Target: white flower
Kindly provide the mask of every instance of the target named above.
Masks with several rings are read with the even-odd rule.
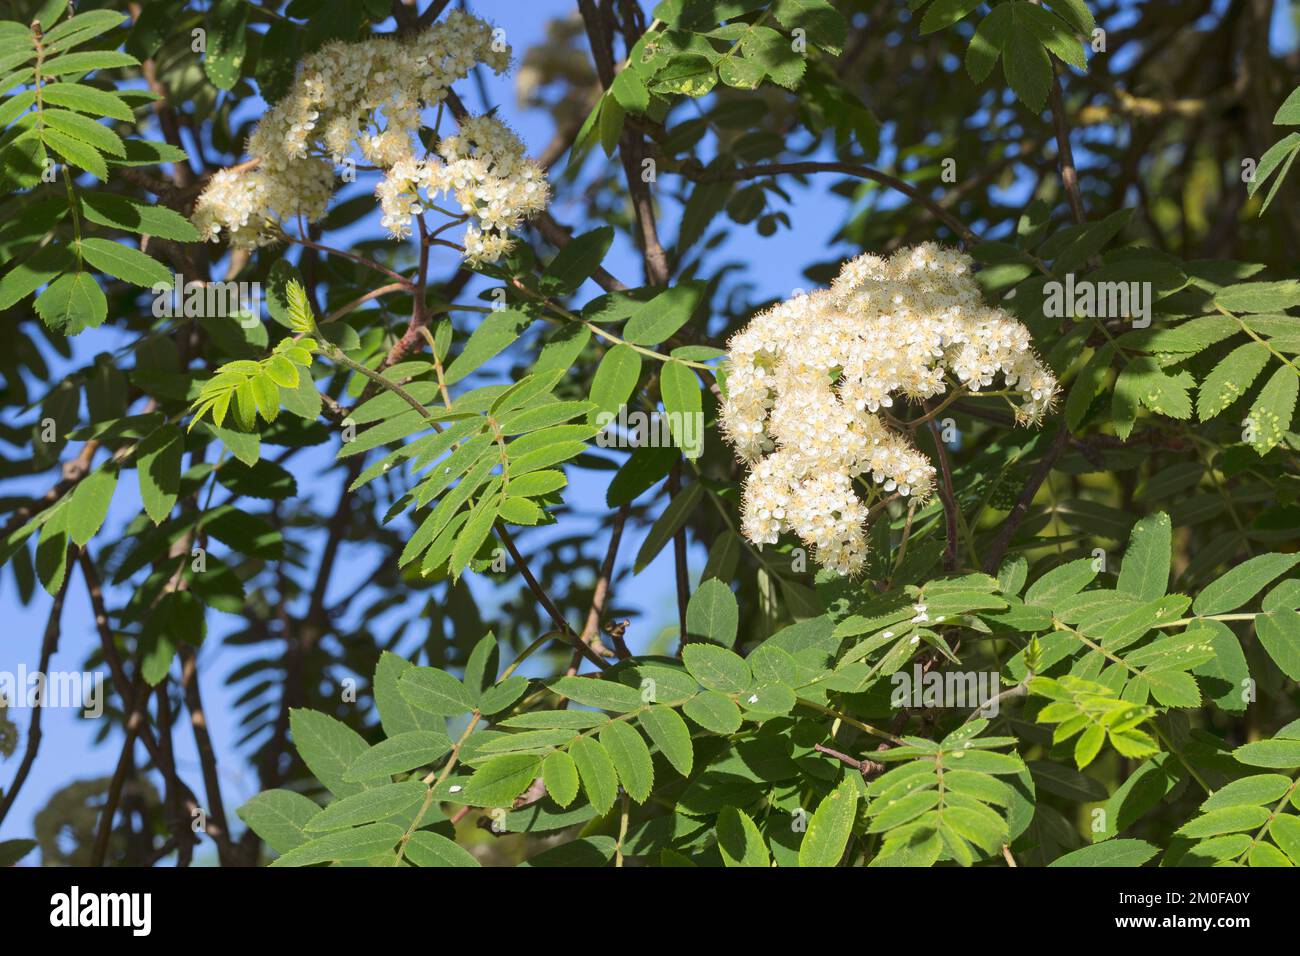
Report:
[[[860,570],[866,557],[866,507],[853,485],[860,478],[890,493],[925,501],[933,491],[936,470],[926,457],[876,413],[893,407],[897,394],[918,402],[947,392],[946,372],[973,390],[991,386],[1000,372],[1007,388],[1019,393],[1018,422],[1036,422],[1052,406],[1057,390],[1054,374],[1033,353],[1028,330],[1007,314],[984,304],[967,255],[929,243],[902,250],[887,260],[867,254],[845,263],[830,289],[799,295],[755,316],[729,343],[727,389],[720,416],[722,430],[750,470],[742,503],[742,531],[756,544],[776,543],[782,533],[792,531],[815,550],[818,562],[847,575]]]
[[[354,151],[384,174],[376,189],[385,229],[396,239],[411,236],[413,219],[441,192],[450,192],[469,221],[463,242],[469,262],[496,261],[512,247],[509,231],[545,208],[550,196],[544,169],[524,156],[523,144],[503,123],[490,116],[465,118],[457,135],[443,138],[430,156],[418,140],[423,110],[442,104],[451,85],[482,62],[499,74],[509,66],[509,49],[494,49],[492,27],[485,21],[456,10],[428,30],[408,38],[375,37],[356,43],[333,41],[303,60],[290,90],[267,113],[249,138],[248,153],[257,163],[250,168],[217,173],[197,200],[194,220],[203,237],[216,240],[224,232],[229,244],[250,249],[274,241],[276,223],[291,221],[315,222],[323,217],[335,187],[333,165],[344,162]]]

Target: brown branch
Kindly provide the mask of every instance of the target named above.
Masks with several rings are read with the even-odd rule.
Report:
[[[191,716],[191,724],[200,761],[206,796],[209,804],[209,818],[222,832],[228,834],[229,829],[220,788],[220,781],[216,756],[210,737],[200,692],[195,648],[183,643],[178,650],[182,666],[181,686],[187,709]],[[225,859],[233,843],[218,841],[219,850],[227,863],[236,861]]]
[[[1078,177],[1066,122],[1062,91],[1058,73],[1054,66],[1050,94],[1050,102],[1058,150],[1058,162],[1062,181],[1073,217],[1079,225],[1087,221],[1079,186]]]
[[[102,584],[87,551],[82,549],[79,558],[90,599],[105,659],[113,679],[113,683],[123,701],[123,711],[129,714],[137,709],[137,696],[132,690],[132,683],[128,680],[121,657],[117,650],[102,592]],[[142,719],[135,731],[159,771],[167,782],[181,798],[185,806],[191,813],[200,807],[193,792],[180,778],[170,754],[163,749],[146,721]],[[219,830],[209,822],[206,831],[217,842],[220,852],[228,852],[220,848],[229,843],[228,834]]]
[[[615,515],[611,528],[609,544],[593,592],[592,602],[580,637],[583,643],[599,654],[601,642],[599,638],[600,622],[606,607],[608,592],[625,523],[630,511],[630,505],[626,504],[619,508]],[[577,673],[582,655],[575,649],[567,671],[570,677]],[[621,638],[615,643],[621,644]]]
[[[193,852],[198,840],[191,829],[183,795],[178,792],[168,779],[165,794],[175,834],[168,842],[177,849],[177,867],[188,867],[192,861]],[[168,684],[165,680],[156,689],[156,720],[159,731],[159,742],[167,762],[174,765],[174,754],[172,741],[173,723]]]
[[[17,798],[29,774],[38,752],[42,738],[41,719],[45,701],[39,700],[32,706],[24,754],[13,781],[0,800],[0,823],[4,820]],[[50,661],[57,648],[61,629],[61,620],[70,574],[65,570],[64,580],[55,595],[44,633],[40,656],[39,673],[48,674]],[[69,561],[73,550],[69,548]]]
[[[860,760],[818,743],[813,745],[816,751],[832,757],[855,769],[865,777],[876,775],[884,771],[885,765],[881,763],[867,759]]]
[[[674,535],[674,566],[676,593],[680,635],[678,650],[679,657],[688,640],[687,625],[687,608],[689,601],[689,586],[687,562],[687,542],[684,524]],[[667,484],[667,490],[670,501],[675,498],[681,488],[681,458],[679,457],[670,471]]]
[[[519,568],[529,588],[550,617],[555,627],[563,632],[574,646],[575,650],[602,670],[606,670],[611,666],[592,650],[570,626],[558,608],[533,575],[527,563],[518,550],[512,537],[504,525],[498,521],[496,529],[511,557]]]
[[[104,807],[101,811],[100,822],[92,852],[91,865],[97,867],[104,865],[111,836],[113,822],[127,775],[134,770],[133,752],[141,712],[137,710],[132,712],[125,728],[125,737],[120,756],[110,783]],[[137,684],[133,694],[138,698],[142,690],[141,683],[137,677]]]

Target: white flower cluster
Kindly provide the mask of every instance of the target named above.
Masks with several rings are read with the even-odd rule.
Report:
[[[455,10],[427,31],[405,39],[378,37],[356,43],[332,42],[304,60],[288,93],[267,113],[250,138],[247,149],[253,162],[216,174],[198,199],[193,220],[205,238],[216,239],[224,232],[232,245],[249,249],[275,240],[275,223],[300,219],[309,222],[322,218],[334,189],[334,166],[346,161],[353,150],[385,174],[376,188],[385,228],[397,239],[411,235],[412,220],[444,192],[453,196],[470,222],[464,239],[467,259],[494,261],[510,248],[509,230],[544,208],[550,196],[543,169],[525,157],[523,143],[497,119],[486,116],[465,119],[458,134],[438,143],[437,156],[425,155],[417,137],[423,110],[443,102],[451,85],[482,62],[501,74],[509,64],[509,48],[495,41],[489,23]]]
[[[883,491],[925,500],[933,490],[935,469],[928,459],[877,413],[893,406],[896,393],[918,401],[942,395],[949,388],[946,372],[970,392],[989,387],[1000,372],[1007,388],[1018,395],[1017,421],[1034,423],[1054,403],[1056,378],[1034,353],[1026,328],[1002,311],[985,305],[973,276],[971,259],[959,252],[928,243],[901,250],[887,260],[867,254],[845,263],[831,288],[795,297],[755,316],[729,343],[726,398],[721,411],[721,426],[741,459],[751,466],[743,497],[743,532],[756,544],[776,543],[781,533],[793,530],[815,553],[819,563],[846,575],[860,571],[866,556],[868,506],[855,490],[854,479],[868,480]]]

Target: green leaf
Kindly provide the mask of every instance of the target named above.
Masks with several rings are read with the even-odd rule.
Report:
[[[972,11],[981,5],[984,0],[936,0],[927,10],[919,28],[922,35],[932,33],[949,27],[963,19]]]
[[[168,424],[159,428],[142,441],[137,452],[136,462],[140,493],[146,513],[155,524],[160,524],[170,513],[176,502],[180,486],[182,457],[184,452],[184,435],[178,426]]]
[[[1291,779],[1281,774],[1257,774],[1235,780],[1215,791],[1200,807],[1201,812],[1208,812],[1234,806],[1260,806],[1266,804],[1273,804],[1289,790],[1291,785]]]
[[[542,775],[544,784],[548,793],[558,806],[563,807],[569,806],[577,796],[579,785],[579,779],[576,764],[570,755],[564,751],[556,750],[545,757],[542,764]]]
[[[124,197],[106,193],[88,192],[82,194],[82,207],[88,221],[132,232],[183,242],[197,242],[200,238],[197,230],[189,221],[177,213],[163,206],[143,204]]]
[[[456,539],[449,558],[449,570],[454,579],[458,577],[489,535],[497,517],[501,498],[499,492],[484,493],[472,509],[469,516]]]
[[[1281,671],[1292,680],[1300,681],[1300,613],[1292,609],[1280,608],[1270,613],[1256,618],[1256,633],[1260,642]]]
[[[682,647],[682,659],[689,673],[707,689],[730,693],[739,693],[748,689],[752,680],[750,669],[745,660],[727,649],[708,644],[692,643]]]
[[[626,403],[635,388],[640,375],[642,360],[640,354],[628,345],[619,344],[610,349],[603,357],[592,380],[589,397],[596,407],[589,415],[589,421],[599,424],[601,412],[613,414]]]
[[[740,89],[753,90],[758,88],[766,76],[766,72],[762,64],[751,59],[733,56],[721,61],[718,70],[718,76],[725,85]]]
[[[1066,854],[1052,861],[1049,867],[1139,867],[1158,852],[1156,847],[1142,840],[1128,839],[1109,839]]]
[[[1168,515],[1161,512],[1138,521],[1134,526],[1116,585],[1117,590],[1147,601],[1163,596],[1167,590],[1172,558],[1172,526]]]
[[[404,772],[433,763],[451,751],[452,743],[446,734],[436,731],[415,730],[389,737],[357,757],[343,777],[346,782],[361,783]]]
[[[645,706],[638,689],[614,681],[588,677],[565,676],[553,681],[549,685],[552,691],[579,704],[619,713],[634,711]]]
[[[1079,592],[1097,576],[1091,558],[1084,558],[1069,562],[1051,570],[1032,584],[1025,593],[1024,598],[1026,604],[1035,604],[1050,608],[1062,598],[1071,596]]]
[[[702,452],[703,420],[700,383],[694,371],[688,366],[677,360],[669,360],[663,367],[660,380],[660,388],[671,431],[676,442],[687,458],[697,458]]]
[[[634,69],[622,69],[615,78],[610,91],[621,107],[628,112],[645,112],[650,103],[650,94],[644,82]]]
[[[698,503],[704,489],[699,483],[693,483],[688,485],[677,494],[655,522],[638,552],[634,565],[634,573],[640,573],[655,557],[684,524]]]
[[[1278,846],[1290,859],[1294,865],[1300,866],[1300,818],[1287,814],[1280,814],[1272,820],[1269,828],[1271,836]]]
[[[716,85],[717,79],[713,65],[707,57],[691,54],[683,54],[675,57],[662,69],[656,73],[650,89],[654,92],[698,97],[706,95]]]
[[[398,814],[419,802],[427,792],[426,785],[416,779],[397,783],[387,783],[335,801],[310,820],[305,828],[309,833],[342,829],[362,824],[372,823]]]
[[[1158,414],[1179,419],[1189,419],[1192,413],[1192,404],[1189,392],[1195,382],[1189,371],[1180,371],[1175,376],[1163,372],[1154,358],[1140,357],[1131,361],[1117,379],[1117,389],[1121,387],[1120,383],[1132,379],[1131,392],[1145,406]]]
[[[540,280],[540,288],[543,293],[554,296],[564,296],[573,292],[598,269],[613,240],[613,226],[604,226],[575,237],[562,248],[546,269]]]
[[[704,282],[687,282],[665,289],[649,301],[642,304],[633,311],[624,328],[624,339],[631,344],[650,345],[665,341],[687,322],[703,298],[706,288]]]
[[[858,783],[849,776],[845,776],[838,786],[821,801],[809,822],[807,831],[799,847],[798,857],[799,867],[832,867],[837,865],[843,856],[851,835],[860,796]]]
[[[116,11],[94,10],[89,12],[77,14],[53,27],[44,35],[44,43],[49,51],[58,52],[92,39],[122,24],[127,19],[125,15]],[[47,14],[46,25],[50,22]]]
[[[531,785],[537,776],[541,763],[541,758],[534,754],[510,753],[494,757],[479,766],[460,791],[454,795],[455,802],[478,807],[510,807],[515,799]]]
[[[649,750],[639,732],[624,721],[613,720],[603,725],[599,732],[599,741],[609,755],[625,790],[638,803],[644,803],[653,788],[653,764]]]
[[[498,427],[505,436],[514,436],[549,429],[589,413],[592,409],[590,402],[578,401],[549,401],[537,406],[511,412],[500,417]],[[532,442],[543,443],[552,438],[572,440],[580,436],[585,437],[591,433],[591,428],[584,426],[574,425],[561,432],[551,431],[524,443],[523,448],[533,448]]]
[[[771,8],[774,17],[789,31],[802,28],[810,42],[834,55],[841,54],[847,31],[847,25],[842,15],[826,0],[778,0]]]
[[[79,271],[64,274],[55,279],[35,300],[35,309],[49,329],[68,335],[75,335],[87,328],[98,328],[107,316],[107,298],[92,275]]]
[[[290,710],[290,729],[294,745],[308,768],[326,788],[339,797],[350,796],[369,788],[367,783],[353,783],[346,780],[347,772],[359,756],[368,750],[368,746],[362,737],[346,725],[334,718],[312,710],[296,708]]]
[[[482,866],[471,853],[447,837],[429,830],[416,830],[410,837],[405,848],[405,856],[416,865],[422,867],[477,867]]]
[[[1003,67],[1008,83],[1019,99],[1035,113],[1041,113],[1045,106],[1053,75],[1053,67],[1045,49],[1033,31],[1013,16],[1006,36],[1003,54]],[[1020,4],[1016,4],[1012,6],[1013,12]]]
[[[458,382],[513,343],[534,321],[533,317],[517,310],[503,309],[487,315],[471,334],[462,351],[447,367],[444,376],[445,384],[449,386]]]
[[[673,708],[663,704],[654,704],[636,718],[650,739],[674,768],[684,777],[689,777],[693,767],[694,752],[689,729],[684,721]]]
[[[622,134],[626,113],[615,98],[607,94],[601,100],[602,106],[599,116],[599,136],[602,147],[607,156],[612,157],[617,149]]]
[[[1288,857],[1272,845],[1264,842],[1259,842],[1249,850],[1248,862],[1251,867],[1290,867],[1294,865]]]
[[[1185,824],[1176,831],[1176,835],[1191,839],[1200,839],[1230,833],[1257,829],[1270,817],[1270,811],[1264,807],[1243,805],[1213,810],[1203,814]]]
[[[42,67],[42,75],[49,77],[90,72],[99,70],[140,65],[138,60],[130,55],[116,51],[105,50],[70,53],[65,54],[46,61]]]
[[[102,182],[107,182],[108,178],[107,164],[95,148],[81,140],[53,128],[44,128],[40,134],[42,142],[60,155],[70,164],[91,173]]]
[[[13,866],[26,856],[33,849],[38,845],[36,840],[20,839],[0,841],[0,867],[7,868]]]
[[[416,666],[389,651],[383,651],[375,668],[373,681],[374,695],[384,733],[390,738],[414,731],[442,732],[444,725],[442,719],[410,704],[399,690],[399,680],[404,673]]]
[[[1275,114],[1273,121],[1273,125],[1300,125],[1300,86],[1286,98]]]
[[[614,765],[609,755],[600,743],[588,737],[580,737],[574,741],[569,750],[578,771],[584,791],[597,813],[603,815],[611,809],[617,795],[618,779]]]
[[[0,280],[0,309],[7,309],[53,279],[66,269],[75,265],[75,259],[66,247],[51,245],[41,249],[6,273]]]
[[[703,728],[718,734],[728,735],[735,732],[741,726],[742,716],[739,708],[731,698],[719,691],[706,691],[688,700],[683,707],[683,712],[692,720]]]
[[[141,673],[150,686],[156,686],[166,679],[178,645],[184,642],[196,647],[202,643],[206,628],[204,606],[191,590],[167,592],[151,611],[145,622],[140,641]]]
[[[1249,442],[1259,455],[1264,455],[1280,442],[1290,428],[1300,390],[1300,377],[1291,367],[1283,366],[1277,369],[1260,392],[1245,422],[1250,432]]]
[[[290,850],[270,865],[275,866],[305,866],[330,861],[358,861],[370,859],[393,848],[403,836],[404,828],[390,823],[373,823],[361,827],[330,833]]]
[[[170,287],[173,281],[172,273],[161,263],[136,249],[103,238],[89,238],[81,241],[80,248],[83,256],[91,265],[105,273],[132,284],[148,288],[159,285]]]
[[[1252,282],[1233,285],[1218,290],[1215,294],[1215,302],[1225,310],[1236,313],[1276,313],[1300,305],[1300,280],[1286,280],[1277,282]]]
[[[1200,387],[1197,405],[1198,415],[1201,421],[1206,421],[1223,411],[1244,395],[1269,360],[1268,348],[1261,343],[1252,341],[1236,348],[1206,376]]]
[[[1052,5],[1056,12],[1066,19],[1077,32],[1088,37],[1096,27],[1096,22],[1085,0],[1054,0]]]
[[[717,816],[717,845],[725,866],[730,867],[767,867],[771,865],[769,853],[757,826],[746,814],[730,806],[724,806]]]
[[[1017,18],[1034,33],[1045,47],[1063,61],[1080,70],[1086,70],[1087,65],[1080,42],[1069,25],[1054,13],[1040,6],[1032,4],[1018,5],[1015,11]]]
[[[413,667],[402,672],[398,682],[398,689],[403,698],[414,707],[435,715],[449,717],[468,713],[476,708],[474,697],[461,681],[444,671],[431,667]]]
[[[277,853],[284,854],[310,841],[314,837],[306,832],[306,824],[322,810],[316,803],[299,793],[281,789],[272,789],[258,794],[237,810],[239,818]]]
[[[1233,611],[1249,601],[1267,585],[1300,562],[1300,554],[1263,554],[1250,559],[1232,568],[1221,577],[1207,585],[1196,598],[1192,608],[1195,615],[1208,616]]]
[[[1275,738],[1257,741],[1240,746],[1233,751],[1233,756],[1240,762],[1250,766],[1291,769],[1300,767],[1300,740],[1292,739]]]
[[[77,485],[68,506],[68,531],[73,543],[79,546],[85,546],[101,527],[107,515],[118,480],[117,469],[106,466],[93,471]]]
[[[669,447],[640,446],[635,448],[610,482],[606,494],[606,504],[611,508],[630,503],[651,487],[664,479],[670,472],[674,464],[681,460],[681,454],[677,449]]]
[[[718,579],[710,579],[703,582],[691,596],[688,604],[686,620],[688,637],[692,640],[706,640],[730,649],[734,645],[738,627],[739,613],[736,599],[729,586]]]
[[[514,704],[527,690],[529,686],[529,679],[519,675],[514,675],[484,691],[480,698],[479,705],[480,712],[485,715],[493,715],[499,713]]]
[[[120,137],[107,127],[86,116],[69,111],[57,109],[48,109],[41,114],[47,129],[57,130],[81,141],[99,151],[115,157],[125,158],[125,147]]]
[[[203,64],[206,75],[216,87],[223,90],[230,90],[239,79],[245,59],[247,46],[246,34],[250,12],[249,6],[241,0],[219,0],[211,9],[208,21],[208,42]]]
[[[1077,430],[1083,423],[1098,391],[1106,380],[1114,357],[1114,346],[1106,345],[1096,351],[1078,373],[1066,399],[1065,405],[1066,423],[1071,430]]]
[[[42,90],[42,99],[46,103],[68,108],[92,115],[118,119],[128,123],[134,121],[134,114],[122,98],[115,93],[73,83],[62,82],[45,84]]]
[[[611,836],[587,836],[556,846],[536,854],[520,865],[526,867],[545,867],[590,868],[606,866],[613,857],[616,849],[616,840]]]

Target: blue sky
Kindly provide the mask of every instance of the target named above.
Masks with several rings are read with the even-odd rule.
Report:
[[[802,269],[830,257],[833,236],[844,219],[846,203],[826,191],[826,180],[808,189],[789,185],[793,195],[791,227],[772,239],[761,239],[749,227],[736,227],[712,258],[744,262],[748,297],[756,301],[809,285]],[[94,745],[98,723],[80,719],[75,711],[51,709],[43,714],[44,743],[21,797],[0,829],[0,839],[31,836],[34,817],[54,791],[75,780],[111,774],[119,753],[121,735],[115,730],[105,744]],[[203,696],[221,770],[221,783],[228,814],[237,828],[233,810],[257,792],[256,776],[235,744],[240,735],[232,705],[239,692],[225,687],[225,677],[249,656],[246,651],[223,645],[219,638],[238,620],[209,612],[210,637],[200,651]],[[634,648],[643,646],[676,621],[670,549],[617,592],[616,603],[634,611]],[[34,668],[51,599],[41,591],[26,608],[17,599],[11,574],[0,575],[0,613],[8,625],[0,645],[0,671],[16,671],[21,663]],[[543,39],[547,19],[574,10],[573,0],[474,0],[472,11],[505,27],[516,56]],[[570,470],[569,501],[577,504],[576,511],[555,532],[590,534],[589,556],[604,554],[606,513],[602,508],[608,473]],[[78,670],[97,643],[87,595],[79,574],[70,588],[63,618],[62,638],[52,669]],[[484,72],[487,97],[535,153],[550,140],[550,117],[542,111],[523,111],[517,105],[512,76],[496,77]],[[338,476],[323,477],[333,451],[303,455],[294,467],[302,494],[320,495],[316,507],[331,512],[338,495]],[[101,328],[74,339],[76,364],[127,343],[127,337]],[[640,256],[621,239],[606,259],[605,267],[631,285],[641,284]],[[175,738],[178,770],[196,791],[201,791],[198,763],[188,726],[178,726]],[[140,509],[131,472],[117,494],[105,533],[111,534]],[[364,548],[350,548],[334,581],[334,595],[349,592],[348,570],[373,566]],[[1274,23],[1274,48],[1290,48],[1295,40],[1287,2],[1278,1]],[[10,711],[22,732],[19,754],[0,764],[0,780],[7,787],[26,739],[28,711]],[[662,226],[667,241],[676,233],[678,209],[664,195],[679,184],[665,180],[659,186],[665,205]],[[42,492],[53,479],[49,474],[35,480],[5,482],[4,495],[18,495]],[[562,198],[550,210],[561,223],[580,225],[580,207]],[[629,566],[646,529],[630,529],[621,549],[620,567]],[[473,111],[484,105],[473,81],[459,84],[461,96]],[[496,595],[481,580],[472,585],[484,608],[490,608]],[[608,161],[598,150],[588,159],[589,169]],[[109,595],[110,606],[119,607],[127,595],[121,591]],[[702,565],[703,553],[692,548],[692,571]],[[395,620],[385,619],[375,627],[398,626]],[[589,296],[600,291],[590,284],[582,292]],[[239,109],[257,111],[259,104],[247,103]],[[470,302],[478,286],[460,298]],[[200,853],[200,860],[211,861],[211,851]],[[364,228],[376,231],[376,216]],[[839,248],[845,256],[858,250]],[[513,583],[503,597],[515,594]],[[888,151],[877,165],[889,162]],[[34,853],[24,863],[38,862]]]

